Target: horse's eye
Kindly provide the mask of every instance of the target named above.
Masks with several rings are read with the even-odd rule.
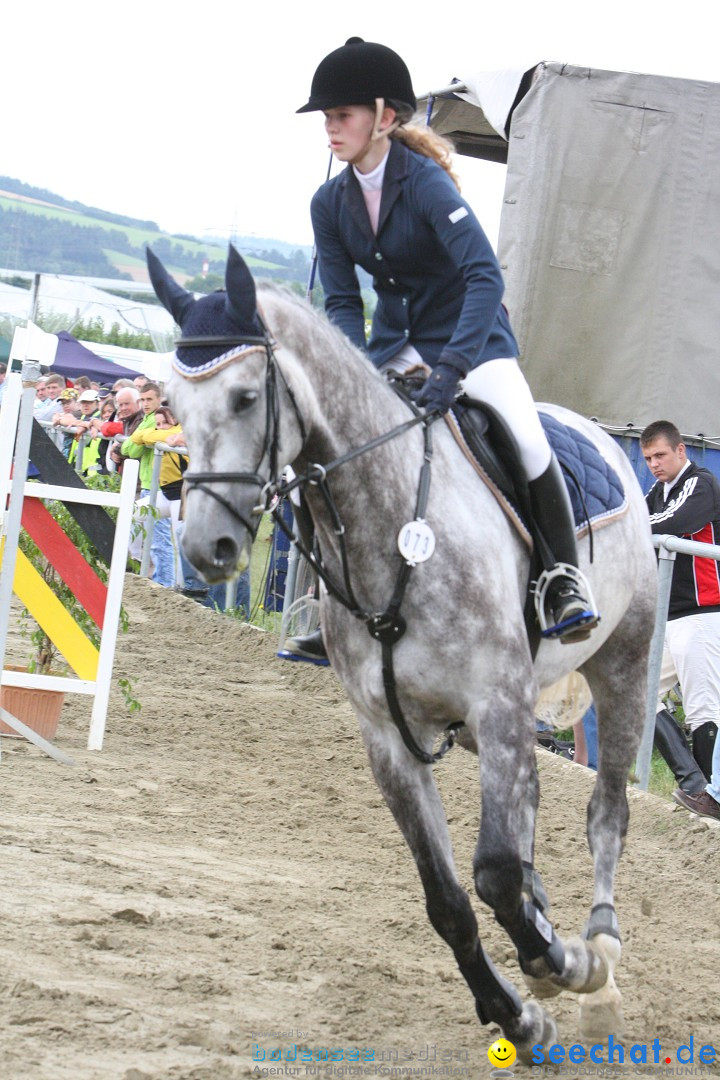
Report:
[[[257,391],[247,390],[238,390],[233,396],[232,401],[232,405],[236,413],[240,413],[250,408],[256,402],[258,395]]]

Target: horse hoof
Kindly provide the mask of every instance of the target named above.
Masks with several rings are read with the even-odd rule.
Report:
[[[535,997],[539,999],[551,998],[564,990],[569,990],[575,993],[587,994],[600,990],[607,984],[610,971],[609,963],[601,949],[577,936],[563,941],[565,956],[564,970],[559,974],[552,973],[542,956],[528,965],[531,970],[523,972],[524,981]]]
[[[588,942],[590,955],[597,958],[601,965],[607,968],[606,983],[593,992],[589,993],[581,1000],[580,1011],[580,1030],[583,1037],[590,1039],[602,1039],[610,1035],[621,1035],[624,1027],[622,1008],[622,998],[615,981],[614,973],[621,956],[621,945],[619,939],[604,933],[599,933]]]
[[[622,1011],[622,996],[615,986],[606,986],[602,990],[589,994],[581,999],[579,1028],[582,1038],[587,1040],[594,1041],[606,1039],[611,1035],[617,1037],[623,1035],[624,1023]]]
[[[548,975],[536,975],[526,972],[522,972],[522,976],[525,984],[535,998],[542,1000],[552,998],[560,994],[563,988],[551,981]]]
[[[555,1021],[536,1002],[531,1001],[524,1003],[521,1015],[514,1024],[510,1025],[504,1033],[507,1039],[513,1043],[520,1061],[527,1065],[537,1064],[533,1060],[533,1048],[539,1044],[547,1047],[558,1043],[558,1030]]]

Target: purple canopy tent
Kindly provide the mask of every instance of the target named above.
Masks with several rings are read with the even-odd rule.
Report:
[[[62,331],[57,334],[58,346],[55,361],[51,370],[69,379],[84,375],[102,385],[111,386],[119,378],[135,378],[140,372],[106,360],[84,346],[68,332]]]

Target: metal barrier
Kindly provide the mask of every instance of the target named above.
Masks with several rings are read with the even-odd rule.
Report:
[[[675,558],[677,552],[705,557],[720,561],[720,546],[701,543],[670,535],[659,534],[652,537],[653,543],[659,553],[658,576],[658,594],[654,633],[651,644],[648,674],[648,692],[645,724],[636,762],[640,789],[648,789],[655,726],[665,632]]]
[[[184,447],[173,447],[161,442],[154,445],[153,466],[148,506],[154,511],[148,515],[143,542],[140,575],[148,578],[150,571],[151,547],[157,516],[157,500],[160,487],[160,475],[163,453],[175,453],[187,458],[188,454]],[[56,435],[75,434],[75,427],[54,425],[51,421],[38,420],[39,424],[44,428],[51,438]],[[89,441],[88,437],[89,433],[83,433],[77,441],[75,471],[82,476],[84,451]],[[234,581],[227,583],[226,594],[226,606],[232,608],[236,585]],[[62,441],[53,440],[62,450]]]
[[[161,467],[163,454],[167,452],[182,453],[179,448],[171,447],[164,443],[156,443],[154,447],[153,466],[149,496],[149,507],[156,512]],[[150,557],[150,550],[155,527],[156,517],[154,513],[149,515],[145,530],[140,571],[141,576],[149,577]],[[182,456],[188,456],[186,451]]]

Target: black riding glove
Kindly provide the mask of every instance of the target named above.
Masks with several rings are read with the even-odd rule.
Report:
[[[431,372],[420,391],[416,400],[418,405],[425,407],[427,413],[435,413],[444,414],[454,403],[458,388],[458,384],[461,374],[454,366],[446,362],[441,361]]]

